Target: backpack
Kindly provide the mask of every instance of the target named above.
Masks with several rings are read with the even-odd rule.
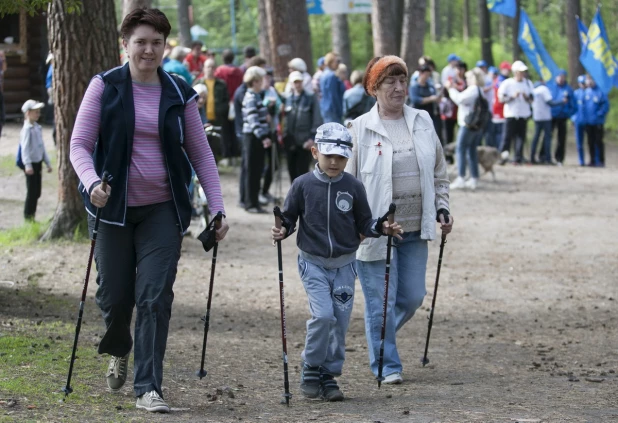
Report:
[[[20,168],[21,170],[25,170],[25,166],[22,160],[21,145],[20,143],[18,146],[16,157],[16,166]]]
[[[370,110],[372,105],[371,101],[372,97],[364,93],[362,99],[355,105],[348,109],[344,117],[345,120],[353,120],[362,115],[366,113]]]
[[[473,109],[464,119],[467,127],[471,130],[475,131],[484,129],[491,116],[488,103],[484,96],[482,94],[480,88],[478,88],[479,94],[475,101]]]

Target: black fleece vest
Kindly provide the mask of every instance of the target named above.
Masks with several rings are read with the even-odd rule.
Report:
[[[104,81],[105,86],[101,101],[101,120],[99,134],[93,155],[93,159],[96,172],[100,177],[105,170],[109,172],[111,179],[109,183],[112,189],[112,194],[107,204],[101,211],[101,220],[108,223],[124,226],[128,201],[128,175],[131,158],[135,125],[135,115],[131,77],[128,64],[97,75]],[[185,120],[184,113],[187,102],[194,101],[197,95],[191,87],[180,79],[167,73],[159,67],[157,71],[161,82],[162,92],[158,114],[159,135],[162,146],[173,199],[176,209],[181,233],[189,227],[191,216],[191,201],[188,188],[191,181],[191,168],[183,147],[185,128]],[[80,188],[87,211],[92,215],[96,215],[96,207],[90,203],[89,194],[80,182]]]

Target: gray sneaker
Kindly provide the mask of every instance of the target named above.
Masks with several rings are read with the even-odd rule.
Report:
[[[300,389],[302,393],[305,397],[313,399],[318,397],[319,393],[320,385],[320,367],[312,367],[303,362],[301,373],[301,378]]]
[[[129,354],[123,357],[112,356],[109,363],[108,370],[106,376],[108,386],[114,393],[120,390],[124,384],[127,378],[128,364]]]
[[[170,413],[170,409],[166,402],[161,398],[157,392],[153,390],[144,394],[137,399],[136,404],[136,408],[140,409],[144,409],[150,412]]]

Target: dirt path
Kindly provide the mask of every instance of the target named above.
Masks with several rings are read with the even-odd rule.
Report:
[[[45,421],[230,422],[234,421],[305,422],[618,422],[618,239],[612,220],[618,210],[616,191],[617,169],[575,168],[574,146],[570,145],[566,167],[500,167],[496,184],[484,177],[477,193],[457,192],[451,195],[456,224],[446,246],[429,356],[432,364],[422,369],[421,364],[439,245],[431,242],[427,279],[428,295],[421,311],[397,336],[406,379],[404,385],[379,389],[369,370],[364,332],[362,291],[357,283],[357,298],[348,337],[347,361],[340,381],[347,400],[337,405],[303,400],[298,389],[298,368],[308,314],[305,295],[295,268],[296,249],[292,239],[284,243],[289,358],[293,396],[290,408],[280,405],[282,378],[276,252],[267,242],[272,216],[248,215],[236,207],[236,176],[228,173],[222,177],[231,230],[220,249],[206,365],[208,376],[200,382],[194,375],[199,363],[210,260],[196,240],[186,239],[175,288],[175,300],[167,353],[164,392],[174,411],[168,416],[148,415],[134,408],[129,382],[120,395],[109,395],[104,388],[105,359],[91,359],[101,376],[95,374],[63,404],[58,393],[14,394],[25,391],[0,378],[0,421]],[[87,253],[88,245],[60,243],[3,248],[0,260],[0,280],[16,282],[14,286],[0,285],[0,337],[15,336],[18,326],[35,338],[37,320],[63,322],[73,328]],[[23,176],[4,165],[1,169],[0,229],[21,223]],[[93,300],[94,282],[86,306],[86,323],[80,336],[80,352],[90,355],[103,328]],[[55,203],[54,178],[46,178],[39,216],[51,216]],[[20,370],[34,378],[51,378],[61,388],[65,374],[27,368],[30,359],[26,356]],[[14,154],[11,139],[0,138],[0,157]],[[70,353],[72,334],[61,336],[63,364]],[[611,165],[618,162],[618,149],[609,146],[606,161]],[[18,399],[11,408],[6,399]],[[77,370],[87,364],[77,360]]]

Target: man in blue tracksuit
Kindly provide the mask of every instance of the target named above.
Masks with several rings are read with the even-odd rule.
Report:
[[[338,68],[339,60],[335,53],[330,52],[325,57],[325,63],[326,67],[319,79],[319,90],[321,94],[320,101],[320,107],[322,118],[324,123],[335,122],[340,124],[343,120],[343,95],[345,91],[345,85],[334,72]]]
[[[586,85],[585,86],[586,79],[585,75],[580,75],[577,79],[579,88],[574,91],[574,97],[576,104],[576,110],[570,119],[573,121],[575,128],[575,136],[579,162],[579,166],[585,166],[584,140],[586,123],[585,119],[584,100]]]
[[[576,105],[572,88],[566,83],[567,72],[561,68],[556,77],[555,82],[551,87],[551,91],[553,99],[553,103],[557,105],[552,107],[552,126],[557,132],[557,143],[555,153],[555,159],[558,165],[563,165],[565,154],[567,120],[575,113]]]
[[[596,84],[590,75],[586,75],[586,82],[587,88],[585,89],[584,102],[584,111],[586,119],[586,134],[588,138],[588,142],[591,161],[589,165],[604,167],[605,163],[603,135],[604,135],[604,125],[607,113],[609,112],[609,102],[607,96]]]
[[[298,270],[309,300],[311,319],[307,321],[306,347],[302,353],[301,392],[308,398],[320,397],[327,401],[341,401],[344,397],[333,377],[341,375],[345,356],[345,339],[353,304],[356,273],[355,262],[356,253],[362,237],[379,237],[390,228],[398,239],[401,228],[396,222],[391,225],[383,218],[373,219],[364,188],[361,182],[343,170],[352,152],[352,139],[345,127],[336,123],[326,123],[317,129],[315,144],[311,149],[314,158],[318,160],[314,171],[295,178],[285,201],[281,229],[272,227],[272,240],[283,240],[295,231],[297,219],[301,222],[297,237],[297,244],[300,250],[298,258]]]

